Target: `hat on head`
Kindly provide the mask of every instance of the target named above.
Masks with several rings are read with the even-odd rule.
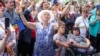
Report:
[[[96,8],[99,9],[100,9],[100,5],[97,5]]]

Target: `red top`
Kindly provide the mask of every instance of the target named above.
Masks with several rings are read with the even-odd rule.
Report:
[[[33,29],[31,34],[33,39],[36,37],[36,33],[34,29]],[[31,16],[30,15],[30,20],[31,22],[35,22]]]

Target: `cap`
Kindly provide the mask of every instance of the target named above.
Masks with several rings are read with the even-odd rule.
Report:
[[[100,9],[100,5],[97,5],[96,8],[99,9]]]

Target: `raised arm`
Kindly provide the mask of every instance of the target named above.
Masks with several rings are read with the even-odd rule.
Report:
[[[62,12],[61,15],[61,19],[65,14],[65,13],[69,12],[70,4],[71,6],[72,2],[69,2],[65,7]]]
[[[35,21],[34,23],[30,22],[27,21],[23,14],[23,11],[21,7],[17,8],[16,10],[24,24],[26,26],[31,29],[35,29]]]
[[[35,25],[35,21],[34,23],[30,22],[27,21],[24,16],[22,12],[20,13],[19,14],[24,24],[25,25],[29,28],[31,29],[35,29],[36,23]]]

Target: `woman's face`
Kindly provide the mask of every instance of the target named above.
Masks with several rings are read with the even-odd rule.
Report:
[[[15,7],[14,0],[8,0],[7,4],[6,2],[6,7],[8,7],[10,9],[14,9]]]
[[[82,11],[82,16],[85,17],[87,17],[88,12],[84,11],[83,13]]]
[[[80,9],[79,5],[78,7],[77,5],[75,8],[75,11],[79,11]]]
[[[44,12],[42,16],[42,21],[48,22],[50,18],[50,16],[49,12]]]
[[[73,30],[73,34],[77,36],[78,34],[79,36],[79,30]]]
[[[65,26],[60,26],[59,29],[60,33],[64,34],[65,30]]]
[[[49,9],[49,3],[44,3],[43,5],[43,9]]]
[[[90,7],[93,8],[94,6],[94,2],[92,2],[91,4],[90,2]]]
[[[0,4],[0,13],[1,15],[4,14],[4,6],[1,2]]]

